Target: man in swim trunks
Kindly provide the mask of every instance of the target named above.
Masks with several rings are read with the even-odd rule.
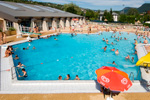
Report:
[[[103,48],[105,52],[107,48],[107,46],[103,47],[102,50]]]

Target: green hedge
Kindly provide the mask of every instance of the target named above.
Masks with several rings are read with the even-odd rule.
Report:
[[[11,28],[10,26],[9,31],[16,31],[16,29],[12,27]]]
[[[150,27],[150,24],[146,23],[145,23],[142,25]]]
[[[0,29],[0,32],[2,32],[2,29]]]

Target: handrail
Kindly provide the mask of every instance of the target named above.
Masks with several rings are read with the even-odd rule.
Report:
[[[13,69],[15,67],[11,67],[11,73],[12,79],[14,79],[13,74],[14,76]]]
[[[15,76],[14,75],[16,72],[17,71],[17,74],[16,75],[18,74],[19,75],[18,69],[16,69],[16,67],[11,67],[11,75],[13,80],[16,76]],[[17,70],[15,72],[13,72],[13,68],[14,68]]]
[[[138,73],[136,79],[138,79],[138,77],[140,70],[138,70]]]
[[[132,74],[133,76],[132,82],[134,82],[134,75],[132,71],[129,76],[129,80]]]

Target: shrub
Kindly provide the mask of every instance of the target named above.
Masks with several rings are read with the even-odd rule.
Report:
[[[0,32],[2,32],[2,29],[0,29]]]
[[[150,24],[146,23],[145,23],[142,25],[150,27]]]
[[[16,31],[16,29],[12,27],[11,28],[10,26],[9,31]]]

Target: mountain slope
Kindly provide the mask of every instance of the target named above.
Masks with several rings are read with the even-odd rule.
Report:
[[[144,4],[138,8],[135,9],[137,9],[139,13],[141,13],[145,12],[150,11],[150,3],[146,3]],[[130,8],[134,8],[132,7],[125,7],[124,9],[119,12],[123,13],[123,11],[126,15],[127,13]]]
[[[136,10],[140,11],[139,12],[139,13],[146,12],[150,10],[150,3],[146,3],[144,4]]]

